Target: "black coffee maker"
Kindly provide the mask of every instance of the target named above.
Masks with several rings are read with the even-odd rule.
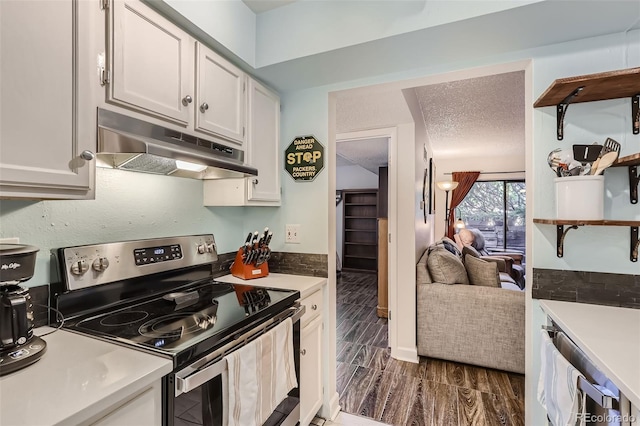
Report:
[[[33,307],[28,288],[23,287],[18,284],[25,281],[33,276],[38,248],[32,246],[17,244],[0,244],[0,376],[11,373],[32,364],[41,358],[46,350],[46,342],[33,334]]]

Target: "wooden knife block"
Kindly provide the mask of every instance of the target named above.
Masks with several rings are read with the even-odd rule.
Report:
[[[236,277],[245,280],[264,277],[269,274],[268,266],[268,262],[263,262],[261,265],[257,266],[254,264],[244,264],[242,258],[243,250],[244,249],[240,248],[237,253],[234,261],[231,267],[231,274]]]

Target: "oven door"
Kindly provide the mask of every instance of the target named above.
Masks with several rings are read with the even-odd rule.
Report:
[[[297,305],[280,313],[245,332],[241,332],[230,342],[188,366],[164,378],[163,388],[164,424],[168,426],[192,426],[196,425],[211,426],[220,426],[226,423],[223,417],[223,374],[226,368],[225,356],[266,332],[286,318],[291,317],[293,322],[293,347],[296,377],[299,385],[300,375],[300,319],[304,313],[304,306]],[[299,388],[294,388],[289,393],[288,397],[278,406],[264,425],[296,425],[300,419]]]

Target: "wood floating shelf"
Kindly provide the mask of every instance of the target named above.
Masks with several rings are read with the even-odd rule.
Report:
[[[557,257],[562,258],[564,250],[563,247],[565,237],[569,230],[576,229],[580,226],[621,226],[630,227],[630,261],[634,262],[638,262],[639,240],[639,233],[640,221],[608,220],[572,220],[550,219],[534,219],[533,222],[541,224],[556,225],[557,241]],[[567,230],[564,226],[568,226]]]
[[[636,153],[631,155],[620,158],[614,163],[613,162],[612,167],[628,167],[628,175],[630,191],[630,200],[631,204],[638,204],[638,189],[640,182],[640,175],[638,172],[638,166],[640,166],[640,153]]]
[[[640,67],[634,68],[559,79],[555,80],[539,98],[534,104],[535,108],[551,106],[556,106],[557,120],[557,140],[563,140],[563,122],[569,104],[622,98],[631,97],[632,134],[640,134]]]

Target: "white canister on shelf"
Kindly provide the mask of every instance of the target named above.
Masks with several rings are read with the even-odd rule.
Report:
[[[555,178],[556,192],[556,218],[560,220],[604,220],[604,175],[586,175],[584,176],[572,176]]]

